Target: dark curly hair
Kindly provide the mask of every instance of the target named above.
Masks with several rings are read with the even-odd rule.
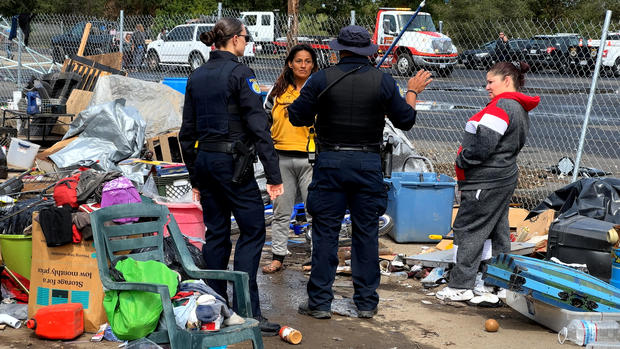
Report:
[[[499,62],[492,66],[487,72],[504,77],[509,76],[512,78],[514,87],[519,92],[525,83],[525,75],[530,69],[529,64],[523,61],[518,62]]]
[[[294,59],[296,54],[301,51],[306,51],[310,53],[312,60],[313,64],[312,73],[316,72],[318,69],[317,55],[313,48],[306,44],[298,44],[293,47],[286,58],[283,70],[277,79],[269,96],[274,98],[282,95],[286,90],[289,85],[293,85],[296,89],[294,78],[293,70],[288,66]]]
[[[215,45],[216,48],[220,48],[226,45],[226,42],[234,36],[241,34],[243,27],[242,22],[238,19],[234,18],[224,17],[217,21],[215,25],[211,31],[200,33],[200,39],[205,45],[210,46]]]

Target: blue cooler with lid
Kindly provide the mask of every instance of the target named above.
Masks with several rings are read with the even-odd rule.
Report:
[[[453,178],[446,175],[432,172],[393,172],[391,178],[383,180],[389,186],[388,197],[388,203],[386,213],[391,216],[394,222],[394,228],[388,233],[397,243],[418,242],[433,242],[427,235],[445,235],[450,232],[456,182]]]

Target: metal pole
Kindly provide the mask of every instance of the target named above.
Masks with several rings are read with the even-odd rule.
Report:
[[[218,20],[222,18],[222,2],[218,2],[218,14],[217,16]]]
[[[573,175],[572,182],[577,181],[586,133],[595,93],[601,66],[602,56],[612,13],[609,9],[606,13],[603,30],[597,55],[596,65],[591,84],[583,125],[576,157],[575,166],[573,170]]]
[[[18,50],[18,68],[17,83],[17,87],[21,89],[22,73],[22,33],[20,28],[17,28]]]
[[[351,20],[350,25],[355,25],[355,10],[351,10],[350,13],[351,13],[350,17],[351,15]]]
[[[380,61],[375,67],[380,68],[383,63],[386,59],[392,50],[398,42],[404,33],[415,18],[421,9],[421,8],[425,6],[425,0],[423,0],[419,5],[414,14],[403,28],[397,37],[385,53]],[[381,28],[376,28],[377,30],[381,30]],[[384,25],[381,23],[379,23],[380,26]]]
[[[124,10],[120,10],[120,19],[119,28],[120,32],[119,37],[119,51],[122,55],[123,51],[124,35],[123,36],[124,18]]]
[[[443,33],[443,21],[439,21],[439,33]]]

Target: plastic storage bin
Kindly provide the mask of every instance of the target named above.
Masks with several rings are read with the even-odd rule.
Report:
[[[18,235],[0,234],[0,247],[5,265],[12,271],[19,274],[25,278],[30,279],[31,271],[32,247],[32,236]]]
[[[617,248],[612,250],[612,264],[611,277],[610,284],[614,285],[616,287],[620,288],[620,248]]]
[[[506,304],[521,314],[554,331],[558,332],[569,323],[572,319],[593,321],[610,320],[620,321],[620,313],[604,312],[585,312],[571,311],[550,305],[543,302],[521,294],[507,290],[506,295]]]
[[[38,152],[40,146],[36,144],[23,140],[16,138],[12,138],[7,155],[7,162],[9,166],[26,169],[31,167]]]
[[[431,242],[427,235],[436,234],[444,235],[448,233],[450,229],[456,182],[453,178],[446,175],[429,172],[424,173],[416,172],[392,172],[392,178],[383,180],[389,187],[387,212],[393,219],[395,224],[389,235],[398,243],[413,242]]]
[[[171,77],[167,77],[162,80],[162,83],[166,85],[183,94],[185,94],[187,82],[187,78]]]
[[[178,175],[157,176],[153,176],[153,178],[160,196],[175,199],[181,198],[193,189],[189,180],[189,174],[176,174]]]
[[[202,250],[203,242],[205,238],[205,226],[203,220],[203,212],[201,206],[196,203],[176,203],[156,202],[159,204],[167,206],[170,212],[174,217],[181,232],[190,239],[190,242],[197,247]],[[168,235],[166,231],[165,235]]]

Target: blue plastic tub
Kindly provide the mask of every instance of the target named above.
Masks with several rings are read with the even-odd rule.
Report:
[[[394,227],[389,233],[395,241],[400,243],[413,242],[427,242],[434,241],[427,237],[432,234],[444,235],[450,232],[454,196],[456,181],[452,178],[443,174],[438,175],[432,172],[392,172],[392,179],[384,179],[385,183],[389,185],[387,213],[394,219]]]
[[[616,287],[620,288],[620,248],[615,248],[617,249],[612,249],[612,267],[610,283],[611,284]]]
[[[185,93],[187,82],[187,78],[169,77],[167,77],[162,80],[162,83],[166,85],[183,94]],[[260,92],[263,102],[266,97],[268,92],[263,91]]]
[[[166,85],[183,94],[185,93],[187,82],[187,78],[169,77],[167,77],[162,80],[162,83]]]

